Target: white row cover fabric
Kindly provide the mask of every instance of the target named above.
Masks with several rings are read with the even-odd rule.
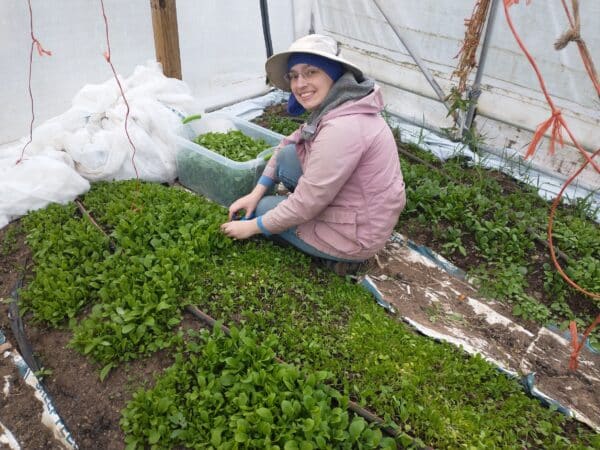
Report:
[[[127,137],[124,126],[127,107],[114,78],[98,85],[87,85],[80,90],[72,101],[72,107],[64,113],[43,123],[34,129],[32,142],[26,147],[23,160],[17,164],[22,150],[29,137],[25,138],[0,152],[0,228],[11,220],[53,202],[64,203],[87,191],[90,181],[131,179],[137,177],[146,181],[169,182],[176,178],[175,147],[172,135],[179,126],[184,115],[200,111],[187,85],[182,81],[165,77],[156,61],[143,66],[138,66],[128,79],[120,79],[130,110],[127,129],[135,148],[135,153]]]

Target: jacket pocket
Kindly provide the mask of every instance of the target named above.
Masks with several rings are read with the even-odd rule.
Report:
[[[357,224],[356,222],[357,212],[341,207],[329,207],[315,219],[314,231],[317,238],[324,243],[340,252],[351,255],[361,250],[362,248],[357,239]]]

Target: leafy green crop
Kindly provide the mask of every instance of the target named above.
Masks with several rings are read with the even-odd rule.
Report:
[[[238,130],[232,130],[225,133],[217,132],[209,132],[197,136],[194,142],[227,158],[233,161],[244,162],[257,158],[258,154],[265,150],[271,146],[262,139],[254,139],[244,134]]]
[[[17,237],[21,231],[21,226],[16,222],[13,226],[6,226],[4,236],[0,245],[0,256],[7,256],[14,251],[17,247]]]
[[[173,341],[173,327],[180,322],[186,294],[203,265],[206,252],[228,245],[217,225],[226,218],[225,211],[216,205],[202,201],[181,191],[167,189],[157,184],[143,183],[135,190],[130,183],[98,183],[84,198],[85,203],[110,235],[116,246],[115,251],[109,251],[108,239],[86,219],[76,216],[74,205],[52,205],[44,211],[36,211],[27,217],[25,225],[29,230],[28,241],[33,250],[37,276],[22,293],[24,310],[32,310],[36,318],[57,325],[75,317],[84,306],[95,303],[86,317],[71,323],[74,333],[71,345],[104,365],[102,377],[119,361],[126,361],[171,345]],[[141,201],[140,209],[133,206]]]
[[[393,439],[383,438],[380,430],[371,427],[360,417],[351,418],[347,410],[349,400],[325,384],[332,375],[322,371],[310,373],[288,364],[277,364],[274,359],[275,336],[269,336],[260,344],[256,336],[244,329],[231,329],[231,337],[224,336],[217,326],[214,334],[190,332],[184,352],[176,354],[176,362],[158,379],[153,389],[136,392],[124,411],[121,424],[126,434],[127,449],[151,448],[212,448],[225,449],[246,448],[266,449],[387,448],[392,449],[396,447]]]
[[[265,127],[280,134],[287,136],[291,134],[298,129],[303,120],[306,120],[308,117],[308,113],[306,112],[300,116],[296,118],[292,118],[283,116],[279,116],[274,114],[266,114],[261,117],[262,121],[260,122],[265,122]]]
[[[225,209],[187,192],[155,184],[131,182],[96,183],[82,201],[114,242],[113,248],[103,234],[77,213],[74,205],[56,205],[30,214],[24,224],[34,256],[36,275],[23,294],[23,303],[37,318],[59,325],[68,319],[74,333],[72,345],[103,365],[102,376],[122,361],[133,359],[181,342],[176,330],[184,305],[192,303],[228,325],[242,324],[286,361],[306,371],[299,381],[322,370],[332,374],[327,384],[381,416],[399,423],[401,431],[417,437],[417,441],[438,448],[584,448],[598,443],[591,432],[528,397],[516,381],[508,378],[482,359],[467,357],[458,349],[415,334],[377,306],[365,289],[313,266],[310,258],[292,249],[279,247],[263,238],[234,243],[219,232],[219,225],[227,219]],[[153,425],[145,431],[160,430],[151,439],[177,439],[158,426],[170,427],[180,419],[163,411],[156,419],[150,411],[144,420]],[[151,446],[150,435],[138,430],[130,433]],[[398,441],[408,446],[412,441],[404,434]],[[267,364],[259,357],[253,357],[256,364]],[[73,307],[63,308],[65,298]],[[221,408],[235,407],[224,403]]]
[[[407,205],[398,222],[398,230],[410,236],[412,230],[431,229],[433,239],[438,243],[441,253],[459,263],[467,255],[478,262],[468,269],[470,276],[478,281],[482,294],[511,304],[515,315],[544,324],[576,320],[582,324],[590,324],[595,315],[576,315],[571,308],[574,303],[585,301],[596,304],[582,310],[597,311],[600,303],[590,298],[576,300],[572,289],[552,266],[549,257],[542,274],[537,263],[536,236],[545,241],[549,206],[532,187],[525,185],[510,192],[496,172],[479,167],[466,167],[462,160],[450,160],[443,164],[444,173],[402,157],[402,166],[407,189]],[[581,211],[590,212],[584,201],[572,207],[560,206],[557,211],[553,234],[555,247],[570,255],[569,263],[562,262],[565,272],[582,287],[596,293],[600,288],[600,228]],[[543,277],[543,286],[535,295],[547,298],[544,302],[527,293],[529,287]],[[413,145],[410,151],[433,164],[438,163],[425,151]],[[594,334],[600,337],[600,328]]]
[[[74,204],[64,205],[52,204],[45,209],[33,212],[24,218],[23,223],[28,232],[27,241],[33,252],[33,258],[36,263],[34,269],[35,276],[27,288],[21,292],[24,312],[32,310],[36,318],[57,326],[76,316],[81,309],[97,299],[91,287],[94,283],[101,266],[109,251],[108,240],[88,221],[76,215],[76,208]]]

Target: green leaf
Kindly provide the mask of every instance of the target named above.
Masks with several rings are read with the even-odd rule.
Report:
[[[164,301],[160,301],[156,308],[157,311],[161,311],[164,310],[169,309],[172,307],[168,303],[163,300]]]
[[[152,444],[156,444],[159,441],[161,436],[159,432],[156,430],[151,430],[148,437],[148,443],[154,445]]]
[[[271,411],[267,408],[261,407],[256,410],[257,415],[268,422],[271,423],[273,422],[273,419]]]
[[[248,438],[247,434],[244,432],[239,431],[235,433],[234,437],[235,441],[239,443],[243,443],[247,442]]]
[[[283,400],[281,404],[281,408],[285,416],[290,417],[294,415],[293,407],[291,402],[287,400]]]
[[[307,441],[302,441],[300,445],[300,450],[312,450],[314,449],[314,445],[311,443]]]
[[[110,363],[106,365],[101,369],[99,377],[102,382],[106,377],[110,371],[113,367],[114,366],[113,363]]]
[[[211,439],[210,441],[212,445],[216,447],[220,446],[222,439],[221,435],[225,428],[219,427],[211,430]]]
[[[138,325],[134,323],[130,323],[125,325],[121,328],[122,335],[123,334],[127,334],[134,330],[137,326]]]
[[[350,425],[349,430],[349,434],[352,441],[353,442],[357,441],[360,436],[360,435],[365,428],[365,423],[364,419],[360,418],[355,418]]]
[[[294,440],[290,440],[292,441],[287,441],[284,446],[284,450],[299,450],[298,443]]]

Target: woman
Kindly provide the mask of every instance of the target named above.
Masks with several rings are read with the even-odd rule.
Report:
[[[288,112],[295,115],[310,111],[307,122],[282,142],[266,167],[257,185],[251,193],[235,201],[229,208],[229,221],[221,225],[222,232],[235,239],[245,239],[260,233],[269,236],[276,235],[312,256],[336,262],[359,263],[371,257],[385,245],[405,204],[405,191],[396,144],[390,129],[382,117],[383,101],[379,87],[370,79],[364,77],[360,69],[340,56],[338,43],[328,36],[313,34],[297,39],[286,52],[276,54],[266,61],[266,71],[270,82],[278,88],[291,92],[288,103]],[[282,182],[291,194],[278,196],[266,195],[277,182]],[[246,212],[244,220],[233,220],[242,209]]]

